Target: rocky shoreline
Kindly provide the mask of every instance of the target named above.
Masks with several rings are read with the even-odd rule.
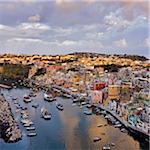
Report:
[[[21,130],[20,130],[18,125],[13,116],[12,111],[11,113],[11,108],[9,104],[6,100],[4,96],[2,95],[4,94],[0,94],[0,137],[4,139],[5,142],[11,143],[19,141],[22,137],[22,135]]]

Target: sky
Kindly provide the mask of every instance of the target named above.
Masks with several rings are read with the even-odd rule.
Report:
[[[0,0],[0,54],[6,53],[25,54],[45,54],[49,55],[64,54],[76,52],[89,52],[111,54],[134,54],[138,55],[149,56],[150,40],[149,34],[150,20],[149,12],[150,8],[150,2],[147,0]]]

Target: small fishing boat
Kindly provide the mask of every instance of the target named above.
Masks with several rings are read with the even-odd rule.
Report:
[[[91,108],[93,106],[91,104],[87,104],[86,106],[87,108]]]
[[[123,125],[120,124],[118,124],[113,126],[116,128],[119,128]]]
[[[29,114],[28,110],[23,110],[22,109],[21,114],[24,114],[29,115]]]
[[[51,119],[51,115],[46,108],[41,108],[41,112],[42,116],[45,120],[50,120]]]
[[[111,146],[115,146],[115,143],[111,142],[110,145]]]
[[[92,115],[92,111],[88,110],[86,110],[85,109],[84,114],[88,115]]]
[[[30,123],[26,123],[22,125],[25,127],[30,127],[32,125]]]
[[[29,93],[29,97],[36,97],[36,93],[32,91]]]
[[[111,150],[110,146],[103,146],[103,150]]]
[[[101,113],[101,112],[99,108],[95,108],[94,111],[96,114],[96,115],[100,115]]]
[[[27,110],[27,107],[21,107],[22,110]]]
[[[93,141],[96,142],[100,141],[102,139],[99,137],[94,137]]]
[[[57,109],[62,111],[64,108],[62,104],[58,104],[56,105]]]
[[[64,92],[63,97],[69,98],[72,98],[72,96],[66,93],[65,94]]]
[[[114,117],[110,116],[107,120],[109,124],[114,124],[112,125],[116,124],[116,119]]]
[[[81,102],[81,105],[86,105],[88,103],[84,102]]]
[[[25,124],[29,122],[29,120],[27,119],[21,119],[20,123],[21,122],[23,124]]]
[[[16,100],[14,100],[14,104],[16,104],[17,106],[18,102],[17,100]]]
[[[107,114],[105,110],[100,112],[102,113],[100,114],[106,115]]]
[[[30,126],[34,124],[30,119],[21,119],[21,122],[24,126],[24,123],[26,127]]]
[[[32,137],[37,135],[37,133],[35,132],[29,132],[27,135],[27,136]]]
[[[25,95],[23,98],[23,101],[26,103],[28,103],[32,101],[32,100],[29,96]]]
[[[12,100],[17,100],[17,98],[15,97],[13,97]]]
[[[26,130],[30,131],[31,130],[35,130],[35,127],[33,126],[29,127],[26,127]]]
[[[124,128],[123,127],[120,131],[124,133],[125,133],[129,132]]]
[[[40,106],[39,105],[38,103],[34,103],[33,105],[32,103],[32,107],[36,108]]]
[[[73,103],[79,102],[79,99],[77,98],[75,99],[73,99]]]
[[[98,127],[102,127],[104,125],[100,124],[98,125],[96,126]]]
[[[106,114],[105,119],[109,119],[109,116],[107,115]]]
[[[44,100],[48,101],[52,101],[52,95],[47,95],[49,94],[44,93]]]

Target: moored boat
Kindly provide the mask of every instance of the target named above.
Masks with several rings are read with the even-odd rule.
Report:
[[[110,146],[103,146],[103,150],[110,150],[111,149]]]
[[[26,127],[26,130],[35,130],[35,127],[33,126],[29,127]]]
[[[85,105],[88,104],[84,101],[85,102],[81,102],[81,105]]]
[[[36,136],[38,134],[35,132],[29,132],[27,135],[27,136],[32,137],[32,136]]]
[[[51,102],[55,100],[53,98],[52,95],[49,95],[45,93],[44,94],[44,100]]]
[[[51,119],[51,115],[46,108],[41,108],[41,112],[42,116],[45,120],[50,120]]]
[[[102,127],[104,125],[102,124],[98,124],[97,127]]]
[[[62,104],[58,104],[56,105],[57,109],[62,111],[64,108]]]
[[[39,105],[38,103],[34,103],[33,105],[32,103],[32,107],[36,108],[40,106]]]
[[[87,104],[86,106],[87,108],[91,108],[93,106],[91,104]]]
[[[73,103],[79,102],[79,100],[80,99],[77,98],[73,99]]]
[[[85,109],[84,114],[88,115],[92,115],[92,111],[88,110],[86,110]]]
[[[29,96],[25,95],[23,98],[23,101],[26,103],[28,103],[32,101],[32,100]]]
[[[123,125],[120,124],[118,124],[113,126],[116,128],[119,128]]]
[[[99,137],[94,137],[93,141],[96,142],[100,141],[102,139]]]

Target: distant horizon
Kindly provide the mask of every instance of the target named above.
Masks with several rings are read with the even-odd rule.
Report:
[[[143,55],[133,54],[119,53],[101,53],[89,51],[90,52],[86,51],[77,51],[68,53],[60,54],[44,54],[32,53],[28,54],[30,53],[0,53],[0,55],[31,55],[29,56],[34,55],[45,56],[43,55],[48,56],[60,56],[67,55],[78,54],[82,53],[83,54],[87,54],[85,53],[89,54],[87,53],[91,54],[106,55],[113,55],[126,56],[124,55],[131,56],[135,56],[146,57],[144,58],[150,59],[150,58],[148,58],[148,57]]]

